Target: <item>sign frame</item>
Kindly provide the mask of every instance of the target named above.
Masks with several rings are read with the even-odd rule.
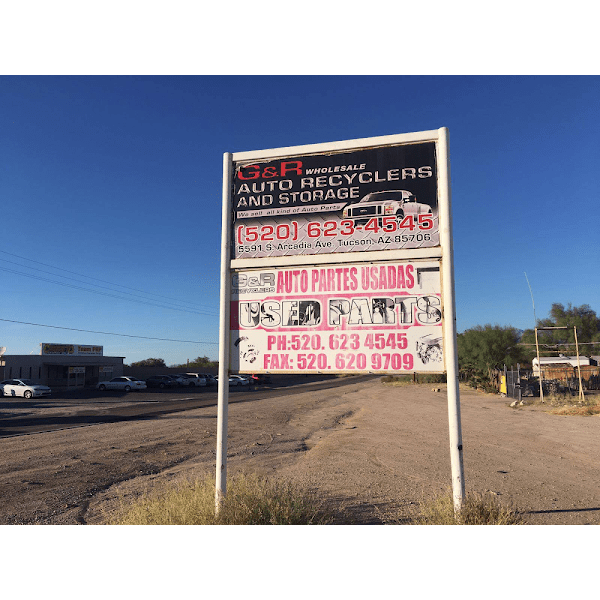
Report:
[[[459,510],[465,493],[459,392],[452,228],[448,129],[444,127],[435,130],[341,141],[336,142],[223,154],[223,164],[220,314],[217,451],[215,508],[217,512],[226,493],[227,431],[229,384],[231,274],[236,270],[254,268],[334,264],[360,262],[398,260],[436,259],[440,260],[443,315],[444,361],[447,380],[448,408],[453,497],[455,510]],[[232,259],[232,213],[234,163],[251,160],[261,161],[299,157],[322,153],[332,153],[434,141],[437,179],[437,205],[439,221],[439,246],[434,247],[338,253],[333,255],[327,254]]]

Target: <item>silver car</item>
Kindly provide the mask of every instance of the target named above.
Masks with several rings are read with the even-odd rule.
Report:
[[[108,381],[99,382],[96,387],[97,389],[102,391],[107,389],[114,390],[122,390],[128,392],[132,390],[142,390],[147,388],[146,382],[133,377],[121,376],[112,379]]]
[[[0,382],[0,386],[3,396],[23,397],[27,399],[34,397],[41,397],[50,396],[52,392],[50,388],[47,386],[39,384],[34,384],[30,379],[11,379]]]
[[[209,384],[206,378],[203,374],[193,373],[187,373],[180,376],[187,378],[187,386],[205,387]]]

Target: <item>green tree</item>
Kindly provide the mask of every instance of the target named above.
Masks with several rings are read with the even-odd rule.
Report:
[[[489,368],[502,368],[504,364],[508,366],[518,363],[524,359],[523,350],[519,345],[520,333],[517,329],[511,326],[503,326],[487,324],[483,326],[478,325],[465,331],[457,336],[459,370],[473,373],[486,374]]]
[[[555,355],[559,352],[565,354],[574,355],[576,350],[574,327],[576,327],[578,343],[581,344],[579,351],[580,355],[600,354],[600,320],[594,310],[587,304],[573,307],[570,302],[567,307],[560,303],[553,303],[548,318],[538,320],[537,327],[567,327],[567,329],[548,331],[538,331],[538,341],[540,346],[540,355]],[[535,333],[532,328],[523,332],[522,343],[527,344],[535,344]],[[535,346],[533,351],[535,355]]]
[[[137,362],[131,363],[130,367],[166,367],[164,359],[160,358],[148,358]]]
[[[196,358],[192,361],[190,361],[190,365],[199,366],[210,366],[214,364],[214,361],[212,361],[206,356],[201,356],[203,357],[198,357]]]
[[[214,368],[218,367],[218,361],[212,361],[206,356],[201,356],[203,357],[198,357],[188,363],[173,366],[180,368],[191,368],[199,370],[203,368]]]

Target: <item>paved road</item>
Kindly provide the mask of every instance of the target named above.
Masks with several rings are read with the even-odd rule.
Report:
[[[66,391],[53,394],[52,398],[26,400],[22,398],[0,398],[0,438],[107,423],[156,418],[161,415],[217,405],[217,387],[207,388],[182,388],[166,390],[148,389],[141,392],[130,392],[86,390]],[[330,376],[305,376],[281,378],[271,385],[247,387],[243,386],[230,387],[229,403],[248,402],[261,398],[268,398],[305,392],[307,384],[319,390],[346,385],[377,376],[368,376],[341,378]]]

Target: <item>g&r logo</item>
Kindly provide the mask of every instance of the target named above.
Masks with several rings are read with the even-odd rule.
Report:
[[[255,287],[271,287],[275,286],[275,273],[261,273],[257,276],[244,274],[245,273],[235,273],[232,278],[232,285],[234,288]]]
[[[282,161],[279,166],[272,166],[248,165],[240,167],[237,172],[237,178],[242,180],[267,179],[278,177],[284,177],[289,173],[293,173],[297,175],[302,175],[302,161]]]

